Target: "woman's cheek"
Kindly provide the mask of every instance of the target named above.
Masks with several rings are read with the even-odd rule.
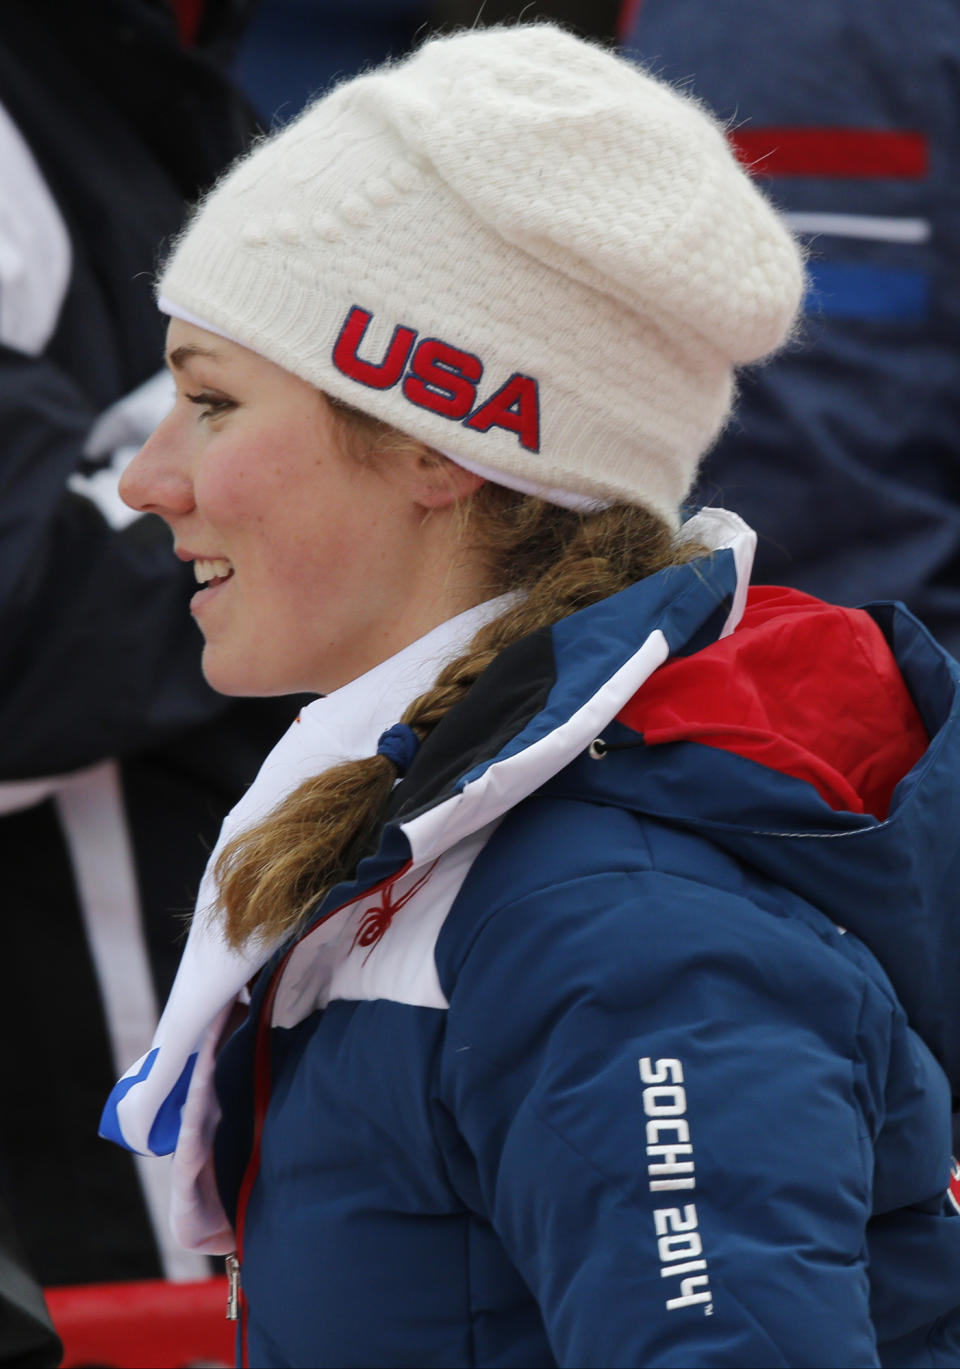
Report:
[[[207,461],[196,481],[196,500],[198,509],[216,526],[225,532],[234,528],[263,525],[271,508],[270,491],[263,488],[263,482],[243,464],[227,460],[223,461]]]

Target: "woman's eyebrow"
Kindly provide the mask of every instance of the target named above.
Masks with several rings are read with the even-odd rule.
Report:
[[[193,344],[184,344],[174,349],[167,357],[167,362],[171,369],[180,370],[194,357],[200,357],[215,360],[222,360],[222,353],[214,349],[206,348]]]

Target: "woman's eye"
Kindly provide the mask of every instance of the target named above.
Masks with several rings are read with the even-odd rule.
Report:
[[[219,417],[235,406],[233,401],[215,395],[209,392],[202,392],[197,394],[190,394],[186,396],[191,403],[201,406],[202,411],[199,416],[202,419]]]

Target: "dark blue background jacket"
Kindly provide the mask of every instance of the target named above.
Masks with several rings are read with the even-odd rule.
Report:
[[[737,414],[703,470],[700,498],[737,509],[759,533],[757,575],[849,605],[888,597],[903,600],[955,655],[960,653],[960,179],[960,4],[955,0],[805,0],[802,5],[743,0],[626,0],[625,48],[667,79],[683,83],[726,120],[764,188],[793,220],[810,252],[811,291],[797,341],[769,365],[743,378]]]

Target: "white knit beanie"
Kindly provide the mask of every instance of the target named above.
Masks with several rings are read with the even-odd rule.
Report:
[[[755,361],[779,347],[791,329],[804,286],[801,256],[785,225],[737,164],[719,124],[694,101],[628,62],[551,24],[472,30],[431,40],[409,57],[344,83],[241,159],[204,200],[173,251],[159,285],[162,309],[234,339],[335,396],[422,440],[494,480],[580,507],[620,500],[648,506],[674,524],[701,457],[724,423],[732,397],[734,365]]]

